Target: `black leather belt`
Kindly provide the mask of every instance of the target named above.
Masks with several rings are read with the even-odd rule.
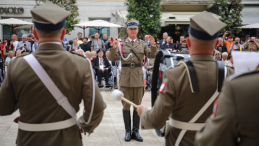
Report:
[[[142,64],[139,64],[132,63],[128,64],[122,64],[121,68],[122,67],[128,67],[132,68],[137,67],[142,67]]]

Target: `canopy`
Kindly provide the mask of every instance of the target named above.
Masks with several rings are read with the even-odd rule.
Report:
[[[102,20],[94,20],[92,21],[87,21],[74,25],[74,26],[83,28],[84,27],[103,27],[101,28],[108,27],[122,27],[119,25],[115,24]]]
[[[14,26],[15,27],[23,25],[33,25],[33,23],[25,21],[18,19],[12,18],[8,18],[10,19],[1,19],[0,22],[1,25],[10,25],[11,27],[12,34],[11,32],[12,35],[13,33]]]
[[[26,25],[33,25],[33,23],[24,21],[22,20],[17,19],[13,18],[8,18],[10,19],[1,19],[0,22],[1,25],[9,25],[15,27],[15,26]]]
[[[254,23],[256,24],[245,25],[247,26],[242,26],[243,29],[259,29],[259,23]]]
[[[112,23],[102,20],[95,20],[91,21],[87,21],[81,22],[78,24],[76,24],[73,26],[83,28],[84,30],[84,37],[85,35],[85,28],[89,27],[93,27],[98,30],[98,33],[102,28],[111,27],[122,27],[122,26]]]

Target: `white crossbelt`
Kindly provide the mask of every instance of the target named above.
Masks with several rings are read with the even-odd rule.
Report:
[[[205,127],[205,123],[193,123],[183,122],[176,120],[175,120],[171,118],[170,117],[169,124],[170,126],[180,129],[187,130],[196,131],[200,130],[204,125]]]
[[[204,126],[204,123],[200,124],[196,123],[194,123],[209,107],[215,100],[218,97],[219,93],[217,88],[215,92],[212,96],[207,102],[199,111],[188,123],[186,122],[182,122],[174,120],[171,122],[169,122],[169,125],[176,128],[182,129],[180,133],[177,138],[175,145],[175,146],[179,146],[180,143],[184,135],[187,131],[188,130],[192,130],[197,131]],[[180,127],[185,127],[183,128],[178,128]]]
[[[205,123],[195,123],[198,119],[209,107],[215,100],[219,95],[218,88],[217,88],[215,92],[212,96],[207,102],[192,119],[188,122],[183,122],[175,120],[171,118],[170,117],[169,125],[176,128],[181,129],[182,129],[180,133],[177,138],[175,145],[175,146],[179,146],[180,143],[184,135],[187,131],[188,130],[192,131],[196,131],[200,130],[204,125],[205,127]],[[224,70],[224,75],[226,79],[227,73],[227,68],[225,65]]]
[[[76,124],[76,121],[72,118],[69,119],[64,121],[50,123],[38,124],[32,124],[24,123],[19,121],[19,129],[26,131],[40,132],[45,131],[51,131],[65,129],[70,127]]]
[[[69,102],[67,98],[65,97],[45,71],[36,58],[31,54],[29,55],[24,57],[24,58],[38,76],[42,82],[56,100],[59,105],[73,118],[67,120],[53,123],[39,124],[32,124],[24,123],[19,121],[19,128],[26,131],[48,131],[64,129],[72,126],[76,124],[77,122],[77,116],[76,111]]]

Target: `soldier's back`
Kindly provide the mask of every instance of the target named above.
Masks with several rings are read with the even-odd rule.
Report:
[[[11,69],[8,75],[12,79],[14,97],[16,98],[21,115],[19,120],[22,122],[34,124],[45,123],[52,123],[66,120],[72,118],[62,107],[58,105],[55,99],[22,56],[12,61],[10,68]],[[82,99],[82,86],[84,75],[88,70],[89,78],[91,78],[91,73],[89,72],[90,66],[89,62],[83,57],[79,56],[76,54],[72,54],[64,50],[61,45],[53,44],[44,44],[39,46],[36,52],[33,54],[50,77],[58,88],[68,100],[73,107],[77,112],[79,109],[79,105]],[[68,146],[73,145],[77,146],[82,145],[81,138],[81,134],[77,125],[75,125],[69,128],[61,130],[42,132],[27,132],[19,129],[18,137],[17,139],[18,145],[29,145],[33,144],[39,146],[52,146],[57,145]],[[89,84],[92,85],[91,80],[89,80]],[[71,143],[71,138],[73,138],[73,143]],[[89,88],[92,89],[90,85]]]
[[[218,80],[217,73],[218,69],[217,66],[217,62],[213,59],[212,55],[193,55],[190,59],[194,67],[196,74],[198,82],[199,91],[194,93],[193,93],[191,88],[190,83],[188,72],[185,66],[181,65],[172,69],[169,69],[167,74],[172,76],[168,77],[170,82],[173,82],[174,87],[172,88],[174,95],[173,99],[175,103],[173,107],[171,118],[178,121],[185,122],[189,122],[199,111],[207,102],[212,96],[215,92],[217,88],[217,78]],[[190,146],[194,144],[194,138],[196,131],[187,131],[184,136],[181,142],[180,146]],[[176,142],[177,137],[181,131],[179,128],[170,127],[169,134],[171,138],[167,137],[167,143],[172,145]],[[211,104],[207,110],[199,117],[195,123],[205,123],[206,120],[212,113],[213,104]],[[233,70],[228,67],[228,74],[233,74]]]
[[[236,111],[235,120],[237,124],[236,131],[237,131],[240,138],[241,144],[241,146],[255,145],[259,145],[259,138],[258,140],[259,134],[259,124],[258,126],[259,120],[258,114],[259,112],[259,105],[258,107],[259,99],[259,89],[258,91],[259,83],[259,71],[255,71],[255,72],[243,75],[244,76],[237,77],[228,82],[230,83],[226,85],[228,90],[231,90],[227,93],[231,93],[228,97],[233,97],[232,103],[233,102],[234,102],[236,107],[235,106]]]
[[[208,118],[205,126],[197,132],[196,136],[196,140],[195,144],[198,146],[216,146],[220,145],[233,146],[255,146],[259,145],[259,131],[258,133],[259,128],[258,124],[259,120],[258,116],[259,109],[258,104],[259,100],[258,98],[259,92],[257,88],[259,85],[258,78],[259,80],[259,71],[254,71],[248,73],[232,76],[225,81],[223,87],[222,92],[218,99],[219,99],[215,104],[213,115]]]

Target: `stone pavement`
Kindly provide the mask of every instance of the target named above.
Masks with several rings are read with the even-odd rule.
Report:
[[[120,101],[116,101],[112,99],[110,91],[102,91],[103,98],[107,105],[102,122],[100,124],[90,136],[82,135],[83,139],[84,146],[162,146],[164,142],[164,138],[157,137],[154,130],[140,130],[140,133],[144,140],[144,142],[138,142],[132,139],[131,142],[125,142],[124,139],[125,132],[124,129],[124,124],[122,114],[122,106]],[[18,111],[10,116],[0,117],[0,146],[15,146],[15,142],[17,134],[18,125],[15,123],[13,123],[13,119],[19,116],[19,112]],[[150,92],[146,92],[142,101],[142,103],[150,109],[151,101],[151,96]],[[81,114],[83,110],[83,106],[81,103],[81,109],[78,114]],[[130,112],[132,113],[133,107]]]

